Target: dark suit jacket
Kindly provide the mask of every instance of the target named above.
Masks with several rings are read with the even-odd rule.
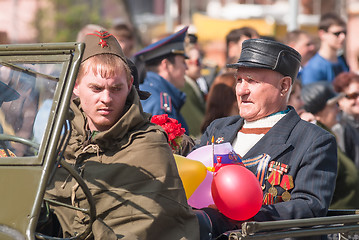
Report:
[[[270,130],[242,159],[252,158],[264,153],[270,154],[271,160],[289,165],[288,175],[293,176],[294,188],[290,190],[291,200],[270,205],[263,205],[258,213],[253,220],[258,221],[263,221],[304,218],[325,216],[329,207],[334,192],[337,169],[337,146],[334,136],[328,132],[313,124],[305,121],[300,118],[293,108],[274,126]],[[210,125],[202,136],[200,144],[196,148],[204,145],[211,144],[212,135],[215,141],[229,142],[233,143],[239,129],[243,126],[244,120],[239,116],[233,116],[215,120]],[[285,191],[280,186],[276,186],[279,196]],[[266,186],[263,193],[265,194],[271,186],[266,179]],[[256,167],[249,168],[252,172],[256,172]],[[238,194],[245,194],[238,189]]]

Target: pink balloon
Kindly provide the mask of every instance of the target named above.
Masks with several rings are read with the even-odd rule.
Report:
[[[201,162],[207,167],[213,167],[213,149],[211,145],[205,145],[207,146],[203,146],[193,151],[187,155],[187,158],[194,160],[200,161]]]
[[[211,192],[211,186],[213,178],[213,176],[212,172],[207,171],[207,173],[206,177],[203,181],[197,188],[188,200],[188,204],[193,207],[196,208],[200,208],[207,207],[212,204],[214,204],[214,203]]]
[[[218,154],[227,154],[234,150],[233,149],[230,143],[227,142],[225,143],[210,145],[203,146],[193,151],[187,155],[187,158],[194,160],[200,161],[207,167],[211,168],[214,166],[213,153]],[[213,178],[213,172],[207,171],[206,177],[203,181],[197,188],[188,200],[188,204],[193,207],[198,208],[208,207],[209,205],[214,204],[211,191],[211,186]]]
[[[262,205],[263,193],[260,184],[256,177],[251,171],[240,165],[226,165],[221,168],[214,174],[211,189],[213,199],[219,211],[229,218],[240,221],[247,220],[257,214]]]

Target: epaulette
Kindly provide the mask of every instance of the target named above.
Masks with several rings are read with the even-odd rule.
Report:
[[[165,112],[170,113],[172,112],[172,106],[171,97],[167,94],[169,93],[163,92],[161,92],[160,95],[160,100],[161,110],[162,108]]]

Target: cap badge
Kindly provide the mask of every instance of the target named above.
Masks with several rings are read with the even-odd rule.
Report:
[[[95,33],[92,33],[88,35],[92,35],[96,36],[100,38],[100,40],[98,44],[99,45],[103,48],[108,47],[107,41],[104,39],[106,39],[113,35],[111,34],[107,31],[103,31],[99,32],[100,31],[95,31]]]
[[[102,48],[107,47],[108,47],[108,45],[106,41],[102,39],[100,39],[99,46],[100,44]]]

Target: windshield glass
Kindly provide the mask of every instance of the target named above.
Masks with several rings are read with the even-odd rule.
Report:
[[[63,63],[8,63],[2,62],[0,65],[0,156],[5,157],[14,156],[19,157],[36,156],[43,139],[44,133],[46,129],[52,106],[55,92],[63,65]]]

